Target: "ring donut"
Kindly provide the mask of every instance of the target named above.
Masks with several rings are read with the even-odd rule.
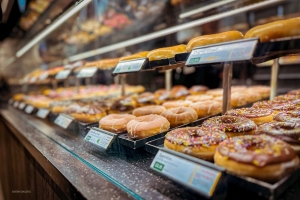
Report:
[[[130,114],[111,114],[101,119],[99,123],[99,128],[115,133],[121,133],[126,131],[126,127],[128,122],[133,119],[135,118],[135,116]]]
[[[198,119],[196,111],[191,108],[182,107],[178,107],[176,108],[172,108],[168,109],[162,113],[160,114],[163,116],[170,122],[171,127],[174,127],[182,125],[193,122],[194,121]]]
[[[280,112],[274,116],[274,120],[280,122],[289,122],[300,123],[300,111],[296,110],[297,111]]]
[[[133,115],[135,115],[137,117],[146,115],[155,114],[159,115],[167,109],[163,106],[155,105],[151,106],[145,106],[137,108],[133,110]]]

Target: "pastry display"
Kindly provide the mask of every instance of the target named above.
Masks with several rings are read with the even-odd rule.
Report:
[[[222,131],[217,129],[213,129],[202,127],[186,127],[184,128],[179,128],[171,131],[167,133],[165,137],[164,146],[169,149],[184,153],[205,160],[213,161],[214,154],[220,142],[221,142],[227,138],[226,134]]]
[[[255,132],[257,128],[256,124],[251,120],[247,118],[243,117],[231,116],[227,116],[223,115],[225,116],[219,116],[213,117],[208,119],[203,122],[202,126],[209,128],[213,128],[215,127],[223,131],[227,134],[228,137],[233,137],[243,135],[253,135]]]
[[[189,53],[190,52],[194,49],[192,48],[198,47],[210,45],[220,43],[226,42],[243,39],[244,37],[242,33],[238,31],[226,31],[228,32],[224,32],[215,34],[199,36],[192,39],[188,42],[186,49]]]
[[[236,116],[245,117],[253,121],[254,121],[255,124],[259,126],[259,125],[273,121],[274,113],[272,109],[266,108],[261,108],[257,109],[253,108],[243,108],[239,109],[233,109],[226,112],[225,115]]]
[[[225,168],[227,172],[241,176],[247,176],[264,181],[273,182],[280,180],[284,176],[297,168],[299,164],[299,159],[295,152],[291,147],[291,146],[281,140],[265,135],[248,135],[244,136],[240,136],[227,139],[220,143],[214,157],[215,164]]]
[[[162,113],[160,114],[163,116],[170,122],[170,126],[173,127],[175,127],[189,123],[190,123],[198,119],[198,117],[196,112],[194,109],[185,107],[178,107],[176,108],[172,108],[168,109]]]
[[[300,134],[300,124],[293,122],[269,122],[271,123],[267,123],[260,126],[259,127],[256,133],[257,134],[265,134],[282,140],[290,144],[297,154],[300,155],[300,140],[299,142]]]
[[[184,44],[180,45],[179,45],[171,47],[167,47],[154,50],[150,51],[147,55],[147,57],[149,60],[150,61],[160,60],[170,58],[174,58],[176,54],[183,53],[187,52],[186,51],[186,45],[182,45]]]
[[[245,38],[253,38],[258,37],[260,40],[260,42],[268,42],[274,39],[289,37],[298,36],[300,35],[300,30],[295,27],[300,27],[300,17],[296,17],[298,18],[293,18],[284,20],[280,20],[255,27],[251,29],[245,34]]]
[[[126,132],[127,128],[127,124],[130,120],[135,119],[135,116],[130,114],[111,114],[102,118],[99,122],[99,128],[115,133],[121,133]]]
[[[148,115],[137,117],[131,120],[127,123],[127,132],[130,138],[135,139],[140,139],[155,135],[166,131],[170,129],[170,124],[168,120],[164,117],[159,115],[153,114],[149,115]]]
[[[149,106],[145,106],[134,109],[132,113],[134,115],[137,117],[146,115],[155,114],[159,115],[165,111],[166,111],[166,108],[163,106],[155,105],[151,105]]]

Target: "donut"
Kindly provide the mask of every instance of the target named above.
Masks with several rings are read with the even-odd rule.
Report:
[[[231,99],[230,103],[231,107],[240,107],[247,104],[247,97],[245,93],[235,92],[236,93],[231,93]],[[219,97],[215,97],[214,100],[222,102],[223,100],[223,96],[217,96]]]
[[[155,114],[159,115],[167,109],[163,106],[155,105],[151,105],[153,106],[145,106],[137,108],[133,110],[133,115],[135,115],[137,117],[146,115]]]
[[[300,125],[299,123],[291,122],[271,122],[260,126],[257,131],[256,134],[265,134],[282,140],[290,144],[297,154],[300,155]]]
[[[215,89],[211,89],[206,92],[206,94],[211,95],[215,97],[222,96],[223,94],[223,89],[222,88],[219,88]]]
[[[226,112],[225,115],[244,117],[245,117],[253,121],[254,121],[255,124],[259,126],[260,125],[265,123],[272,122],[274,114],[273,115],[273,110],[266,108],[254,109],[256,108],[241,108],[239,109],[233,109]]]
[[[162,104],[162,107],[163,105],[166,109],[178,107],[189,107],[189,106],[192,102],[188,100],[176,100],[174,101],[168,101]]]
[[[226,171],[233,174],[243,176],[247,176],[267,182],[274,182],[280,180],[284,176],[297,168],[299,164],[299,159],[294,150],[286,143],[278,139],[265,135],[247,135],[245,136],[241,136],[229,138],[220,143],[215,154],[214,159],[216,165],[226,168]]]
[[[212,115],[218,114],[222,112],[222,103],[219,101],[212,100],[208,100],[206,101],[205,101],[193,103],[190,106],[190,108],[194,109],[197,113],[199,119],[200,118]]]
[[[277,113],[274,117],[274,120],[280,122],[289,122],[300,123],[300,111],[296,110],[294,111],[281,112]]]
[[[203,85],[194,85],[196,86],[192,86],[189,90],[189,93],[193,95],[195,95],[204,94],[209,88]]]
[[[150,92],[145,92],[141,94],[136,98],[137,104],[138,107],[143,106],[152,105],[156,105],[155,98],[154,94]]]
[[[237,85],[239,86],[231,86],[231,92],[245,92],[247,89],[247,87],[242,85]]]
[[[194,102],[204,101],[208,100],[212,100],[214,97],[212,95],[202,94],[200,95],[190,95],[186,97],[186,101],[187,100]]]
[[[224,132],[217,129],[211,129],[203,127],[186,127],[184,128],[179,128],[168,132],[165,138],[164,142],[164,146],[169,149],[184,153],[202,159],[212,161],[218,144],[227,138],[226,134]]]
[[[171,96],[175,99],[179,100],[180,99],[184,100],[186,97],[187,95],[188,97],[189,93],[188,89],[184,86],[180,85],[175,85],[177,86],[173,86],[170,92],[171,92]]]
[[[127,123],[131,120],[135,118],[135,116],[130,114],[111,114],[102,118],[99,122],[99,128],[115,133],[121,133],[126,132],[127,128]]]
[[[256,92],[252,91],[254,90],[248,90],[247,88],[246,92],[243,93],[247,96],[246,97],[247,103],[252,103],[260,100],[263,99],[262,95],[260,93]]]
[[[137,117],[131,120],[127,123],[127,131],[130,138],[135,139],[140,139],[155,135],[166,131],[170,129],[170,124],[168,120],[164,117],[159,115],[153,114],[149,115],[148,115]]]
[[[120,99],[119,99],[114,102],[110,108],[109,113],[112,114],[131,114],[133,110],[136,106],[136,101],[131,97],[124,97]]]
[[[296,108],[296,106],[292,103],[289,102],[285,103],[281,103],[274,101],[275,102],[269,101],[260,101],[255,103],[251,106],[254,108],[269,108],[273,110],[275,114],[282,111],[288,111],[295,110]]]
[[[195,110],[191,108],[183,107],[179,107],[175,108],[171,108],[167,110],[160,114],[163,116],[170,122],[170,126],[173,127],[175,127],[193,122],[194,121],[198,119],[197,114]]]
[[[173,100],[175,99],[171,96],[171,92],[164,89],[160,89],[158,90],[154,93],[155,97],[155,99],[156,103],[160,105],[164,102],[168,100]]]
[[[270,96],[270,92],[271,90],[269,86],[263,86],[259,85],[257,86],[252,86],[248,88],[248,91],[252,91],[260,94],[262,98],[268,98]]]
[[[223,131],[227,134],[228,137],[231,137],[243,135],[250,135],[254,134],[257,127],[255,123],[251,120],[244,117],[233,116],[229,116],[225,115],[223,116],[219,116],[213,117],[208,119],[203,122],[202,126],[210,128],[215,127]]]
[[[76,119],[78,121],[86,123],[90,123],[97,122],[102,118],[106,116],[106,111],[103,109],[94,105],[86,105],[81,107],[79,107],[81,108],[75,111],[77,112],[73,112],[69,114]]]
[[[300,94],[300,89],[296,89],[298,90],[293,90],[287,93],[289,95],[295,95],[299,96]]]

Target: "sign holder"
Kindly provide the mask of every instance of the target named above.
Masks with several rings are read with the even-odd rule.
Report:
[[[96,127],[92,127],[85,137],[84,139],[90,143],[91,143],[96,146],[102,149],[106,150],[110,147],[117,137],[117,134],[116,134],[102,130]]]
[[[75,119],[71,117],[64,114],[59,114],[57,118],[55,119],[54,123],[59,126],[65,129],[67,129],[74,120]]]

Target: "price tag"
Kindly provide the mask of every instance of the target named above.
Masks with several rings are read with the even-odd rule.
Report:
[[[190,54],[187,60],[185,65],[190,66],[188,65],[193,65],[224,62],[235,61],[239,61],[250,60],[252,57],[258,40],[256,38],[254,39],[244,40],[240,40],[231,42],[223,43],[212,45],[205,47],[195,48]]]
[[[37,81],[37,77],[32,77],[29,82],[31,83],[35,83]]]
[[[66,70],[61,71],[56,74],[55,79],[66,79],[69,75],[71,72],[71,70],[70,69],[66,69]]]
[[[19,102],[17,101],[16,100],[13,104],[13,107],[16,108],[19,106]]]
[[[19,108],[21,110],[23,110],[25,108],[26,104],[23,102],[19,103],[18,109]]]
[[[165,175],[170,178],[196,190],[208,196],[212,196],[213,193],[221,176],[221,172],[212,169],[187,160],[166,152],[160,150],[155,157],[150,167],[154,170]]]
[[[113,70],[113,74],[122,73],[131,72],[135,72],[140,71],[140,70],[142,67],[146,59],[136,59],[138,60],[133,60],[121,62],[118,63],[114,71]]]
[[[85,140],[90,142],[105,149],[107,149],[113,140],[114,138],[114,136],[101,131],[101,130],[96,128],[92,128],[88,133],[85,138]]]
[[[8,102],[11,106],[12,105],[14,101],[11,97],[11,100],[10,98]]]
[[[76,77],[79,78],[86,78],[94,76],[94,75],[96,72],[98,68],[96,67],[91,67],[89,68],[84,68],[80,70]]]
[[[54,123],[59,126],[65,129],[67,129],[69,125],[70,125],[73,120],[73,119],[64,115],[60,114],[55,120]]]
[[[48,72],[45,72],[41,74],[39,78],[39,80],[42,80],[40,81],[47,79],[48,77]]]
[[[36,115],[40,118],[45,119],[49,113],[50,111],[48,109],[44,109],[42,108],[40,109],[39,109]]]
[[[30,114],[33,112],[34,108],[32,105],[27,105],[27,107],[25,109],[25,113]]]

